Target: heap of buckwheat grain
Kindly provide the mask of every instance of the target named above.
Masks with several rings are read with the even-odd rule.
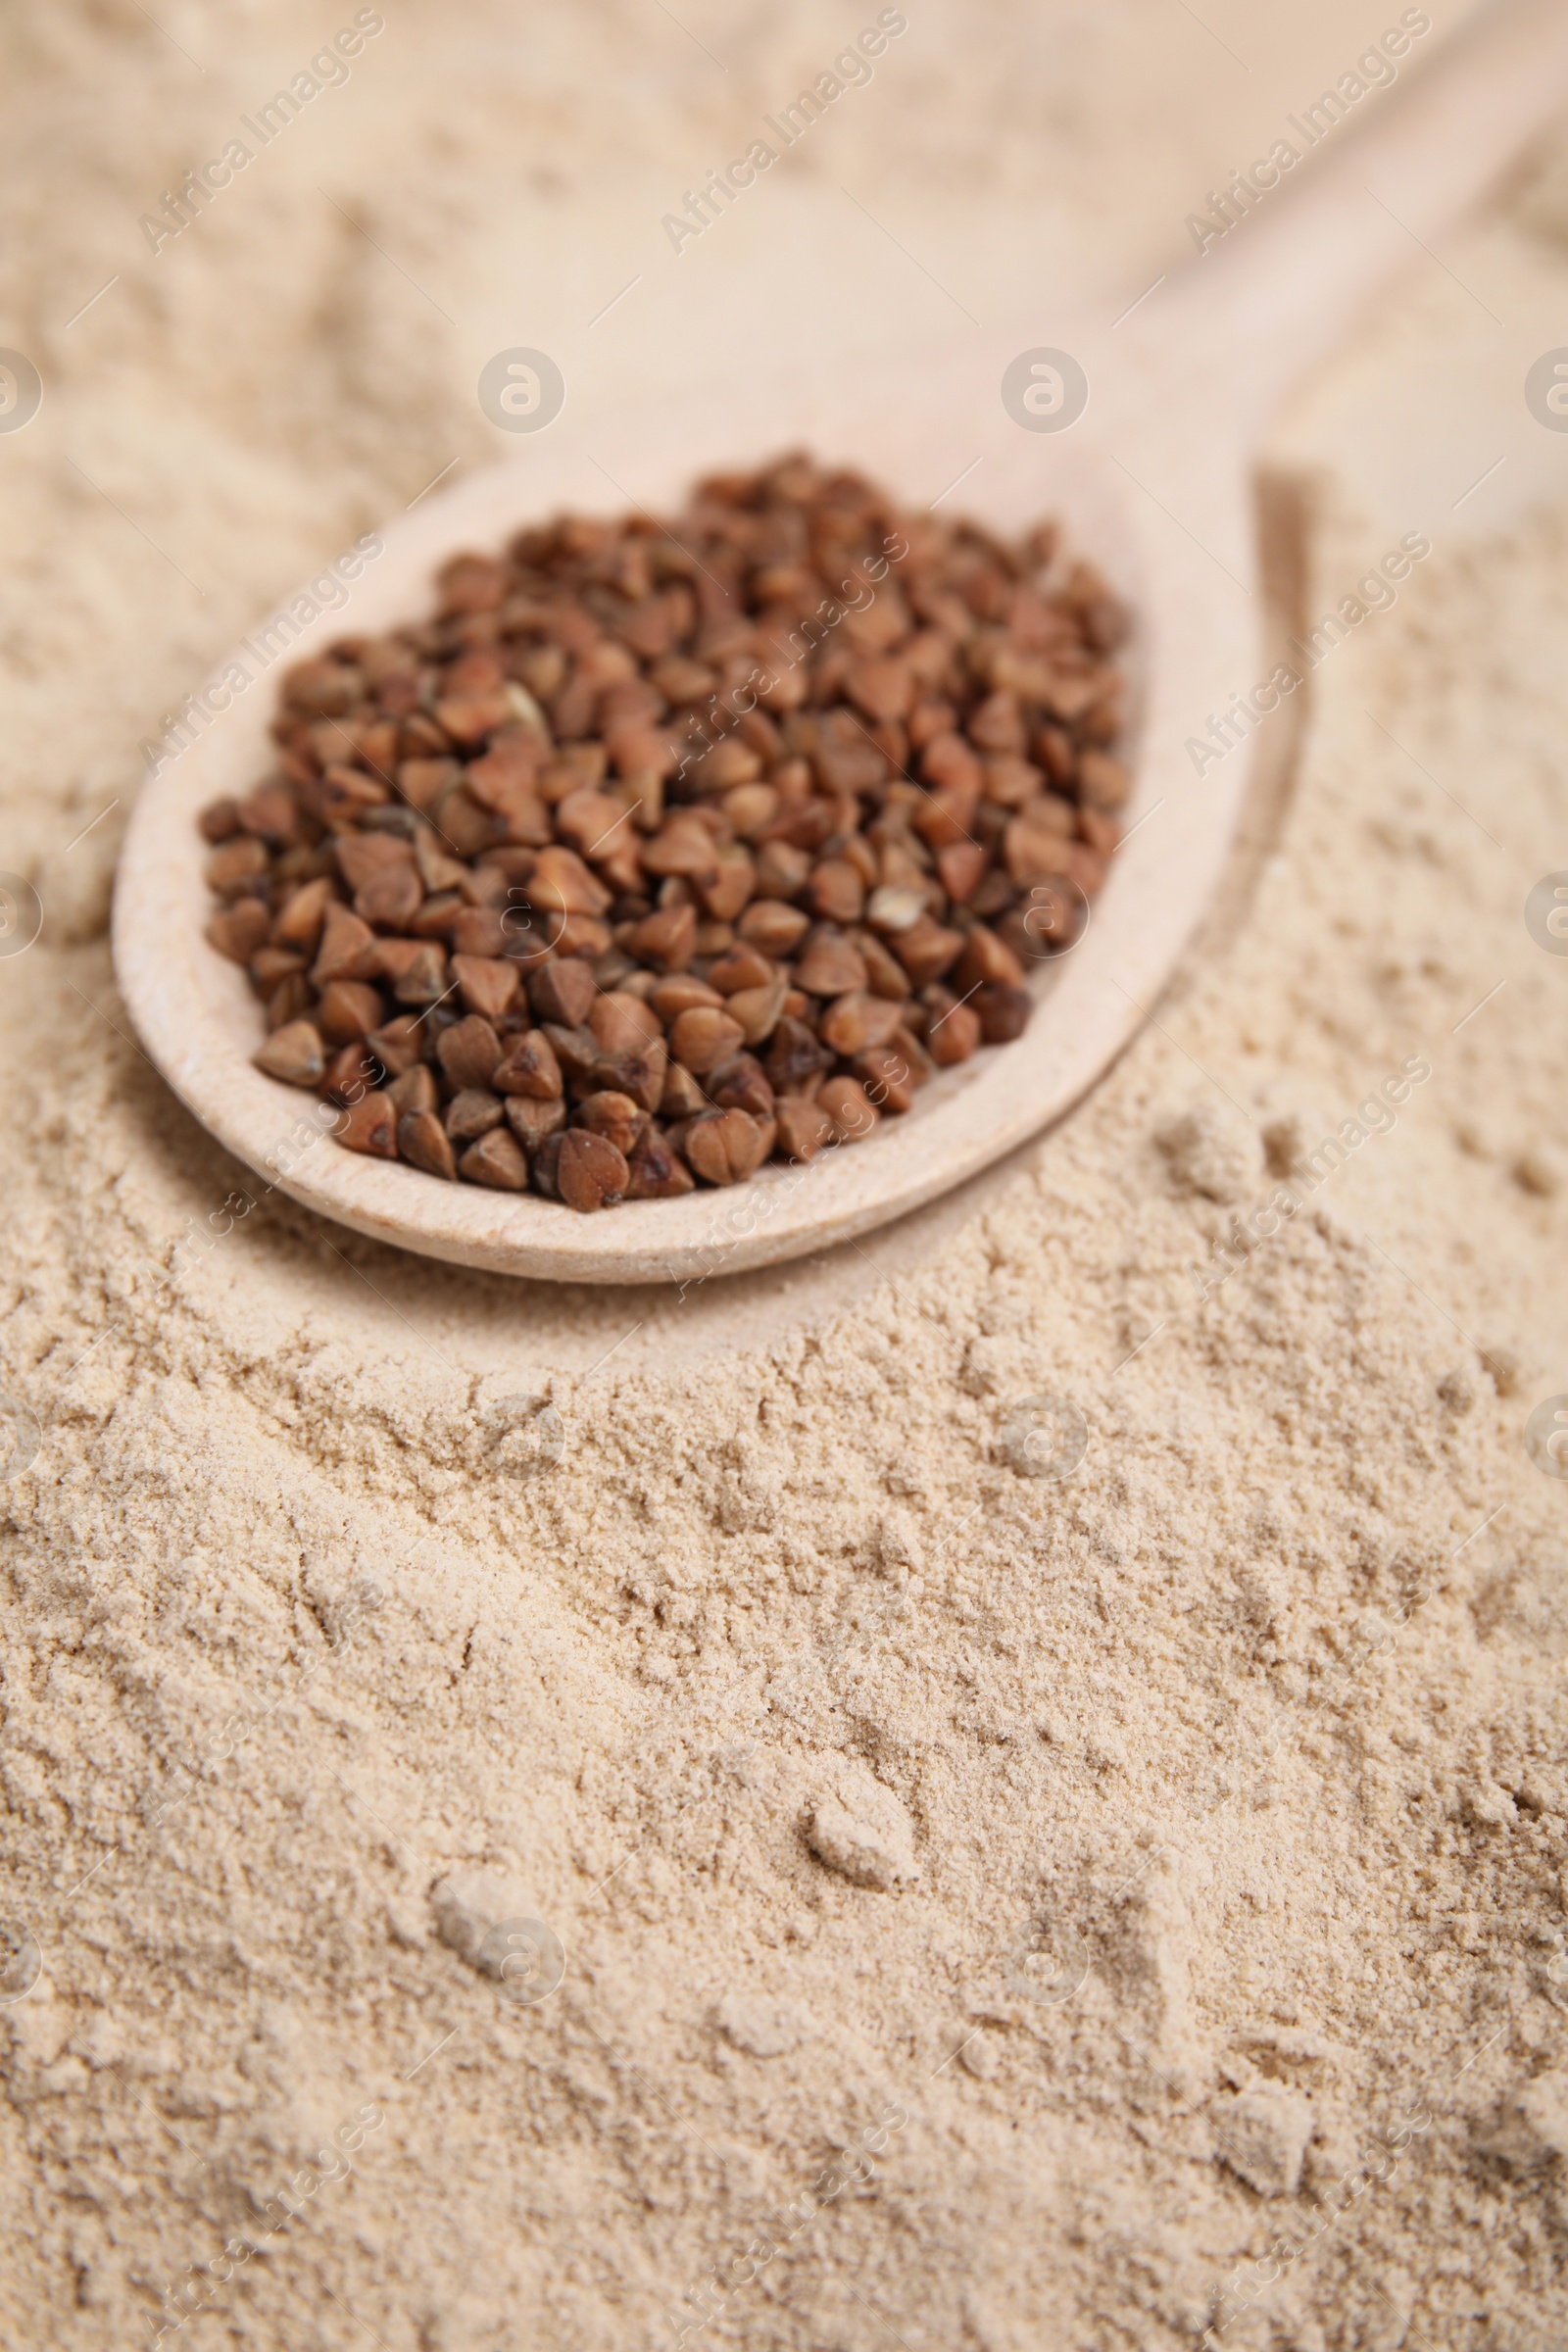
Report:
[[[257,1065],[342,1107],[336,1134],[349,1149],[509,1191],[534,1190],[579,1210],[744,1180],[771,1153],[795,1161],[867,1134],[938,1069],[1019,1036],[1030,1010],[1025,968],[1075,938],[1112,852],[1128,775],[1109,751],[1122,723],[1120,679],[1107,662],[1124,618],[1093,570],[1061,566],[1050,526],[1006,546],[973,523],[904,514],[862,478],[791,456],[755,474],[708,479],[675,523],[568,517],[520,533],[503,558],[462,554],[443,569],[436,617],[380,637],[346,637],[288,675],[274,725],[280,766],[246,797],[204,811],[218,911],[207,937],[248,971],[269,1022]]]

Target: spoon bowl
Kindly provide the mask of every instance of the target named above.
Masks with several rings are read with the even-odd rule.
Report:
[[[645,409],[617,447],[612,418],[570,429],[564,416],[541,444],[430,501],[383,533],[345,604],[311,623],[146,786],[127,839],[116,899],[116,955],[122,989],[149,1054],[202,1123],[267,1182],[359,1232],[459,1262],[541,1278],[634,1282],[742,1269],[851,1238],[930,1200],[999,1156],[1072,1104],[1131,1033],[1164,977],[1228,841],[1244,763],[1222,770],[1176,823],[1139,823],[1177,784],[1166,760],[1140,756],[1146,705],[1163,705],[1183,678],[1212,676],[1216,695],[1240,670],[1250,635],[1245,594],[1187,598],[1161,575],[1161,557],[1115,467],[1079,445],[1070,458],[1007,423],[964,485],[963,508],[1006,535],[1053,514],[1139,618],[1123,657],[1137,715],[1127,839],[1081,942],[1034,975],[1039,1004],[1023,1038],[937,1075],[903,1118],[884,1120],[874,1137],[796,1168],[770,1164],[744,1186],[630,1204],[587,1218],[548,1200],[440,1182],[410,1166],[350,1153],[333,1143],[312,1101],[253,1067],[263,1017],[243,972],[204,939],[211,905],[198,813],[215,797],[248,791],[270,764],[274,674],[347,631],[376,633],[423,611],[437,565],[460,547],[490,548],[554,512],[672,511],[688,487],[698,450],[717,465],[792,438],[875,474],[903,504],[926,508],[976,449],[958,440],[896,449],[887,428],[897,382],[866,380],[807,437],[797,409],[760,433],[754,401],[703,431],[684,401],[662,417]],[[960,432],[980,402],[961,380],[952,394]],[[264,622],[231,659],[253,673]],[[1174,641],[1158,620],[1186,614]]]

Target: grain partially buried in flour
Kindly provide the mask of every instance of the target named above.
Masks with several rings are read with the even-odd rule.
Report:
[[[912,1825],[902,1799],[853,1755],[837,1758],[825,1786],[811,1804],[806,1824],[807,1845],[820,1863],[857,1886],[890,1893],[918,1877]]]

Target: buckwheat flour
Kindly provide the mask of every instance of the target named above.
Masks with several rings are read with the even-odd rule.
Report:
[[[35,347],[51,392],[4,461],[11,722],[2,864],[38,884],[44,936],[0,963],[11,1142],[3,1384],[23,1455],[6,1486],[0,2150],[9,2219],[0,2333],[7,2345],[586,2352],[694,2340],[785,2352],[1174,2352],[1183,2345],[1543,2352],[1568,2335],[1563,1495],[1524,1449],[1530,1410],[1564,1390],[1562,962],[1524,928],[1527,891],[1564,866],[1568,503],[1510,371],[1473,462],[1454,384],[1485,381],[1493,331],[1441,271],[1421,277],[1282,432],[1277,462],[1315,484],[1303,617],[1407,528],[1434,548],[1400,604],[1315,671],[1290,792],[1240,856],[1228,911],[1136,1046],[1071,1122],[984,1184],[828,1264],[632,1297],[502,1283],[380,1250],[256,1190],[180,1110],[125,1034],[104,936],[107,882],[139,735],[293,574],[487,443],[433,310],[311,190],[330,187],[489,353],[476,256],[519,169],[553,174],[612,293],[629,271],[613,132],[657,144],[612,79],[594,127],[591,66],[614,30],[651,61],[680,55],[679,29],[544,20],[528,147],[489,87],[514,21],[412,11],[213,215],[62,328],[123,256],[134,216],[327,21],[213,23],[166,0],[159,20],[223,82],[208,90],[139,11],[82,1],[4,35],[43,90],[13,142],[47,192],[11,256],[4,338]],[[1453,261],[1544,351],[1560,331],[1562,159]],[[996,11],[987,56],[947,17],[906,44],[927,76],[903,116],[961,177],[948,88],[983,94],[1015,15]],[[1104,129],[1090,11],[1075,11],[1053,104],[1081,142]],[[1152,236],[1128,182],[1092,233],[1125,262]],[[698,101],[650,101],[682,155],[717,152]],[[891,62],[839,140],[875,162]],[[1263,1211],[1334,1134],[1344,1148],[1274,1228]],[[811,220],[823,175],[786,194],[749,220]],[[779,63],[725,102],[742,118],[793,83]],[[1179,228],[1190,159],[1146,170]],[[1095,213],[1059,160],[1030,189]],[[1512,465],[1463,508],[1452,503],[1506,440]]]

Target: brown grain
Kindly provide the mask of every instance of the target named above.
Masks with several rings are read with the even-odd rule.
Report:
[[[214,949],[246,968],[270,1030],[257,1066],[342,1106],[340,1141],[430,1174],[558,1199],[580,1210],[744,1181],[769,1152],[799,1161],[906,1113],[936,1075],[1020,1034],[1032,1006],[1024,976],[1076,940],[1114,852],[1131,778],[1113,753],[1121,684],[1106,661],[1126,623],[1092,569],[1062,564],[1049,529],[1008,547],[968,522],[901,514],[869,483],[793,456],[756,474],[704,481],[673,530],[637,514],[615,524],[564,519],[519,533],[504,556],[460,554],[442,568],[433,617],[379,637],[346,637],[288,673],[273,729],[280,764],[251,792],[203,810]]]

